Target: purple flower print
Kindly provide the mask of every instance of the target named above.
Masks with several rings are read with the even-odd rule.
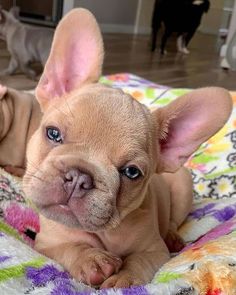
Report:
[[[205,217],[206,216],[213,217],[218,221],[222,223],[223,222],[227,221],[236,215],[236,205],[230,205],[225,207],[221,209],[214,209],[214,208],[216,204],[212,203],[211,203],[201,208],[197,209],[190,213],[190,215],[193,219],[197,219],[199,220]]]
[[[11,256],[0,256],[0,263],[2,263],[6,261],[7,260],[11,259]]]
[[[235,216],[236,212],[236,210],[235,206],[228,206],[220,210],[216,210],[216,212],[211,215],[215,217],[215,219],[216,219],[220,222],[224,222],[230,219]]]
[[[75,290],[75,289],[69,281],[62,280],[60,281],[55,283],[55,287],[51,293],[49,294],[54,295],[84,295],[88,295],[92,292],[79,292]]]
[[[33,289],[39,287],[45,286],[50,283],[53,283],[53,288],[50,294],[53,295],[78,295],[85,294],[89,295],[90,294],[89,289],[86,293],[86,289],[84,292],[80,292],[76,291],[76,287],[74,286],[69,274],[65,271],[61,271],[56,268],[55,266],[51,265],[46,265],[41,268],[28,267],[26,270],[26,278],[32,282],[32,287]]]
[[[215,210],[211,210],[217,205],[214,203],[210,203],[205,206],[201,208],[197,209],[190,213],[190,216],[194,218],[195,219],[200,219],[206,216],[207,215],[212,214],[210,213],[215,212]]]
[[[68,280],[69,279],[69,275],[67,272],[58,270],[55,266],[51,265],[47,265],[41,268],[29,267],[27,267],[26,274],[27,279],[31,280],[34,286],[36,286],[36,287],[45,285],[51,281],[53,281],[56,279],[64,279]]]
[[[147,290],[144,286],[134,286],[134,287],[122,289],[122,294],[125,295],[130,295],[134,294],[141,295],[147,295],[149,294]]]

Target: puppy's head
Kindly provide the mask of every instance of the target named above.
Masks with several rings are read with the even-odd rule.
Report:
[[[38,100],[44,113],[41,124],[29,142],[27,153],[27,170],[24,179],[24,189],[26,194],[47,217],[70,226],[77,226],[89,231],[96,231],[117,226],[126,215],[140,206],[144,199],[151,176],[157,171],[176,171],[196,148],[223,125],[229,115],[231,108],[231,101],[226,91],[216,88],[200,89],[177,100],[168,106],[150,113],[148,109],[120,90],[105,87],[97,83],[103,62],[103,43],[97,23],[91,13],[83,9],[75,9],[62,20],[56,31],[50,55],[36,91]],[[215,107],[209,110],[213,104],[211,100],[215,101]]]

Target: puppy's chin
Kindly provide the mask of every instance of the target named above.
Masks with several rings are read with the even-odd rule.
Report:
[[[59,205],[41,206],[37,205],[38,208],[41,214],[48,218],[72,228],[77,228],[85,231],[94,232],[102,231],[114,228],[118,226],[120,222],[119,221],[119,216],[118,212],[115,211],[109,218],[102,220],[99,221],[99,224],[91,220],[90,215],[88,218],[84,218],[80,221],[72,211],[69,206],[65,205]]]
[[[81,228],[82,230],[82,226],[79,221],[73,213],[68,206],[64,205],[51,205],[49,206],[37,206],[41,214],[48,218],[49,219],[51,219],[59,223],[61,223],[69,227],[77,228]]]

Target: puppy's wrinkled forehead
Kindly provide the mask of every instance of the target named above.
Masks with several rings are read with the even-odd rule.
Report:
[[[117,148],[129,150],[147,149],[151,138],[151,129],[152,123],[151,116],[147,108],[135,100],[129,95],[120,90],[110,88],[98,84],[82,87],[79,91],[75,91],[65,98],[59,106],[50,108],[44,120],[44,124],[55,126],[60,129],[66,142],[75,142],[81,145],[86,145],[87,149],[95,146],[96,150],[107,148]]]

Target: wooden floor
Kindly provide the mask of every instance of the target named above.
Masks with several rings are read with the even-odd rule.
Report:
[[[140,36],[136,37],[120,35],[106,35],[105,40],[106,56],[105,60],[104,73],[106,74],[120,72],[130,72],[151,80],[160,84],[176,87],[188,87],[192,88],[211,85],[215,85],[225,87],[232,90],[236,90],[236,72],[221,70],[220,65],[219,50],[217,50],[217,38],[211,35],[197,33],[194,37],[189,47],[191,53],[187,55],[176,53],[175,38],[172,38],[167,45],[167,55],[161,57],[158,52],[152,53],[148,49],[149,36]]]
[[[204,86],[215,85],[225,87],[231,90],[236,90],[236,72],[229,71],[225,71],[220,68],[220,62],[219,53],[217,50],[217,40],[214,36],[197,33],[193,39],[189,48],[191,51],[189,55],[176,54],[175,41],[174,37],[168,42],[167,47],[168,54],[164,56],[160,56],[158,52],[151,53],[149,49],[149,36],[136,36],[120,34],[105,34],[104,37],[105,51],[106,49],[104,68],[104,74],[109,74],[125,72],[130,72],[161,84],[176,87],[188,87],[192,88]],[[33,89],[37,83],[28,79],[23,74],[18,74],[10,77],[1,77],[0,82],[19,89]],[[5,48],[5,44],[1,41],[0,46],[0,70],[7,66],[9,59],[9,55]]]

